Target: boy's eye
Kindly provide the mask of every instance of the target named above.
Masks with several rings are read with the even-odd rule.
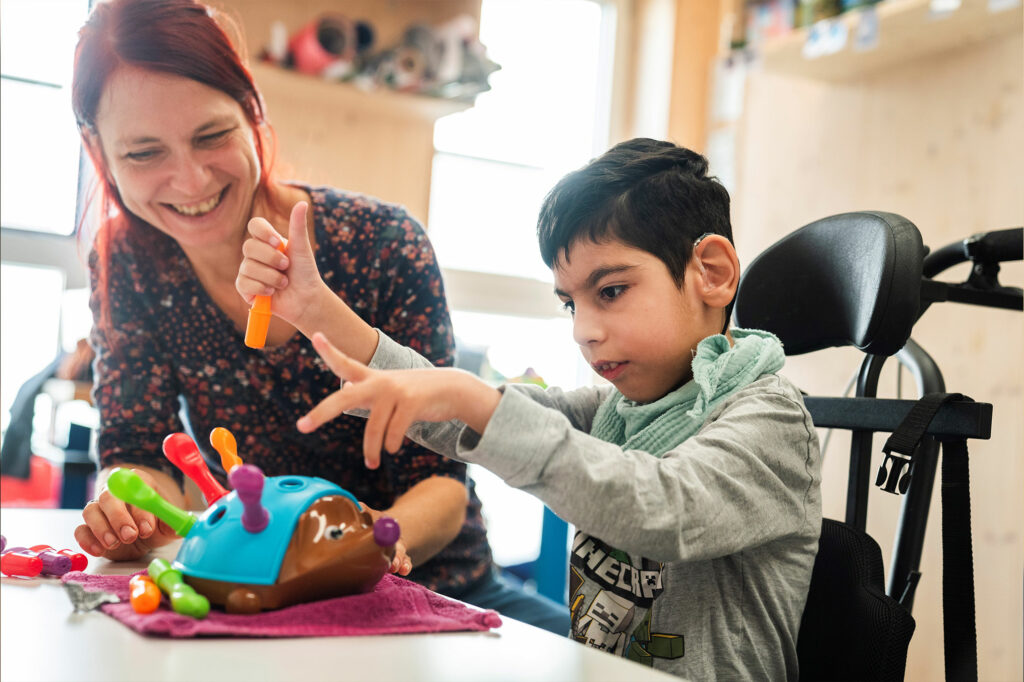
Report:
[[[561,309],[570,313],[571,314],[575,314],[575,306],[573,300],[567,300],[562,302]]]
[[[600,295],[602,299],[609,300],[614,300],[623,294],[627,287],[624,285],[614,285],[605,287],[600,290]]]

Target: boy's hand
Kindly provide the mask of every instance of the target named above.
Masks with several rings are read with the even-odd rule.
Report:
[[[411,560],[408,555],[404,540],[400,538],[395,544],[395,555],[389,567],[389,571],[399,575],[406,576],[411,572],[413,565]],[[361,509],[370,515],[375,523],[380,518],[388,515],[371,508],[360,502]]]
[[[439,422],[458,419],[479,433],[483,432],[501,397],[499,392],[467,372],[447,368],[383,371],[373,370],[343,354],[319,332],[313,335],[313,345],[331,370],[342,379],[342,388],[327,397],[296,423],[300,432],[308,433],[347,410],[360,408],[370,410],[364,434],[364,457],[367,467],[373,469],[379,467],[381,447],[393,454],[400,449],[407,431],[415,421]]]
[[[290,215],[288,241],[284,240],[267,219],[256,217],[248,222],[249,238],[243,243],[243,258],[236,281],[236,290],[250,306],[256,295],[272,296],[272,313],[301,329],[303,315],[315,315],[317,303],[326,294],[334,296],[320,277],[306,225],[308,204],[303,201],[295,204]],[[287,256],[277,249],[281,243],[287,243]]]
[[[97,498],[87,503],[82,513],[84,523],[75,529],[74,536],[81,548],[93,556],[100,556],[114,561],[133,560],[143,557],[151,550],[181,538],[166,523],[156,518],[152,513],[128,504],[114,496],[106,489]],[[163,496],[158,485],[146,471],[132,469],[136,474]]]

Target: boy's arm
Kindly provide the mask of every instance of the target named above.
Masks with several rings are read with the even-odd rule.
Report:
[[[406,432],[412,437],[430,436],[423,441],[445,455],[487,467],[511,485],[536,495],[563,519],[621,549],[663,561],[706,559],[730,554],[791,534],[815,540],[820,526],[820,469],[816,433],[797,391],[776,376],[765,377],[725,400],[698,433],[661,457],[602,441],[579,430],[565,414],[534,401],[520,386],[508,386],[502,395],[467,373],[442,369],[377,371],[345,358],[316,334],[313,345],[346,383],[297,424],[305,433],[343,411],[361,407],[370,410],[364,450],[371,467],[383,447],[395,452]]]
[[[611,390],[611,386],[582,388],[567,392],[557,387],[544,388],[531,384],[505,385],[497,389],[501,393],[510,390],[521,392],[531,400],[543,406],[564,413],[574,428],[589,432],[592,417],[600,404]],[[456,419],[443,423],[419,421],[413,423],[406,435],[410,439],[452,459],[459,459],[455,451],[455,445],[466,425],[464,421]],[[433,367],[429,361],[414,350],[396,342],[380,331],[379,340],[373,356],[368,364],[368,368],[383,370],[426,369]],[[370,412],[362,409],[348,411],[355,416],[367,417]],[[478,380],[476,384],[484,384]]]
[[[575,428],[589,432],[592,418],[598,407],[613,389],[611,385],[585,387],[569,391],[565,391],[555,386],[544,388],[534,384],[524,383],[500,386],[499,391],[512,390],[523,392],[532,401],[565,414]],[[385,370],[427,368],[432,366],[428,360],[414,350],[398,343],[382,332],[378,332],[379,336],[376,349],[370,361],[366,365],[372,369],[381,369]],[[366,416],[365,413],[354,412],[360,416]]]
[[[370,469],[378,468],[382,448],[393,454],[399,450],[412,424],[417,421],[449,422],[453,428],[461,429],[464,425],[482,432],[501,397],[499,392],[473,375],[458,369],[432,367],[387,372],[372,369],[345,355],[330,343],[322,333],[316,332],[312,338],[314,347],[333,372],[342,379],[342,387],[323,400],[297,422],[298,431],[308,433],[346,411],[368,414],[364,435],[364,459]]]
[[[541,407],[517,390],[507,390],[482,436],[465,431],[455,445],[457,458],[484,466],[512,485],[541,498],[558,516],[615,547],[660,561],[693,560],[723,556],[793,533],[816,539],[820,524],[820,466],[816,433],[796,390],[775,376],[764,378],[726,400],[697,434],[659,458],[640,450],[627,450],[574,429],[565,416]]]

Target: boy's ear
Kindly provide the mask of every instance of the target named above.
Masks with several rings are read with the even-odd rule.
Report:
[[[705,304],[713,307],[724,308],[733,300],[738,286],[740,269],[736,251],[728,239],[720,235],[707,235],[694,248],[693,257],[701,274],[698,284],[698,293]]]

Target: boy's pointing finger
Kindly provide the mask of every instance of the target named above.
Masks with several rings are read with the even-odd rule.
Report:
[[[297,420],[296,427],[301,433],[309,433],[315,430],[325,423],[338,416],[348,409],[354,407],[349,399],[350,393],[343,394],[340,390],[329,395],[305,415]]]

